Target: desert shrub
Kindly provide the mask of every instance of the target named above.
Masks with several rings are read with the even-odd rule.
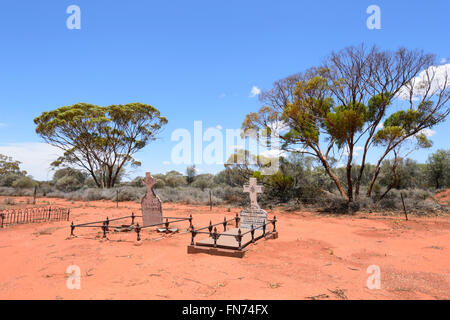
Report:
[[[65,192],[69,192],[74,191],[80,189],[83,185],[76,177],[66,175],[68,176],[64,176],[56,181],[56,188],[60,190]]]
[[[294,188],[294,180],[291,176],[285,175],[279,171],[268,178],[267,185],[265,189],[268,198],[275,199],[280,202],[286,202],[292,197]]]
[[[209,204],[209,190],[202,191],[201,189],[190,187],[176,188],[166,187],[164,188],[155,190],[155,193],[160,197],[163,202],[175,202],[193,204]],[[212,195],[212,200],[213,204],[220,204],[224,201],[213,192]]]
[[[47,194],[52,192],[53,190],[53,188],[51,184],[46,182],[42,182],[44,183],[40,183],[38,187],[38,192],[44,196],[47,196]]]
[[[249,204],[249,200],[248,193],[243,193],[242,191],[242,187],[233,187],[226,185],[222,185],[215,188],[213,188],[212,192],[215,197],[222,199],[222,201],[231,204],[235,204],[243,206]]]
[[[20,179],[24,177],[23,175],[15,174],[6,174],[1,176],[0,177],[0,185],[3,186],[7,187],[11,187],[15,181]]]
[[[115,199],[115,190],[111,189],[86,188],[85,188],[84,188],[71,192],[63,192],[56,190],[48,194],[48,197],[67,198],[65,199],[72,200],[90,201],[105,200],[111,200]]]
[[[0,195],[7,196],[32,196],[34,190],[32,189],[19,189],[11,187],[0,187]]]
[[[450,150],[439,149],[435,153],[430,155],[427,161],[425,169],[426,175],[429,185],[437,189],[450,186]]]
[[[119,189],[119,201],[140,201],[143,197],[145,194],[146,187],[122,187],[120,188]],[[114,197],[115,201],[116,197]]]
[[[17,189],[23,189],[32,188],[36,186],[37,184],[35,181],[28,177],[21,177],[13,182],[12,187],[16,188]]]
[[[61,191],[68,192],[74,191],[82,188],[86,180],[86,174],[77,169],[69,168],[65,168],[57,170],[54,174],[53,182],[57,189]]]
[[[184,176],[180,175],[170,174],[171,175],[167,175],[164,181],[167,186],[174,188],[186,185],[187,183],[186,179]]]
[[[214,176],[210,174],[204,174],[202,175],[198,175],[195,179],[191,184],[192,187],[199,188],[203,191],[204,190],[208,188],[211,188],[214,184]]]
[[[84,186],[88,188],[97,188],[97,184],[96,184],[94,179],[90,177],[91,178],[87,178],[84,183]]]
[[[144,187],[144,185],[142,179],[144,178],[140,177],[136,177],[136,178],[132,180],[132,181],[128,183],[129,186],[134,187]]]
[[[323,197],[319,202],[321,207],[324,212],[337,213],[347,213],[353,209],[354,209],[354,205],[349,206],[348,202],[340,197],[333,194],[334,195],[328,195],[327,197]]]
[[[164,180],[162,179],[157,178],[156,180],[157,180],[154,186],[154,189],[161,188],[167,187],[166,186],[166,184]]]

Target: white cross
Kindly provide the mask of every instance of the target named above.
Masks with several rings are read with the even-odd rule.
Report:
[[[255,207],[259,208],[259,206],[257,202],[257,194],[259,193],[263,193],[264,189],[262,185],[257,185],[257,179],[255,178],[250,178],[249,185],[244,185],[243,191],[249,193],[251,205],[251,207]]]

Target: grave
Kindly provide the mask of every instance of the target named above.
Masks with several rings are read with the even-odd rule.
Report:
[[[243,258],[247,250],[247,246],[263,238],[268,239],[275,239],[279,236],[276,230],[276,216],[271,220],[267,220],[267,212],[260,208],[257,202],[257,193],[263,193],[263,187],[257,184],[256,178],[250,178],[249,184],[244,186],[243,191],[249,193],[250,199],[250,206],[243,209],[240,213],[240,218],[237,213],[235,218],[227,220],[225,217],[224,221],[213,225],[212,222],[206,227],[191,230],[191,243],[188,247],[188,253],[208,253],[208,254]],[[195,236],[199,234],[208,234],[208,238],[195,241]],[[227,230],[227,225],[234,222],[235,228]],[[223,232],[217,232],[217,226],[223,225]],[[269,230],[269,226],[272,226],[272,230]]]
[[[240,227],[243,229],[251,229],[252,224],[254,228],[259,227],[266,223],[267,219],[267,212],[260,208],[259,204],[257,202],[257,193],[263,193],[264,189],[263,187],[257,184],[257,178],[250,178],[249,185],[245,185],[243,191],[249,193],[250,199],[250,206],[242,210],[240,214],[241,218],[241,223]]]
[[[182,222],[189,222],[189,229],[192,229],[192,216],[186,217],[163,217],[161,199],[153,192],[153,187],[156,183],[156,179],[151,176],[150,172],[147,172],[143,182],[146,186],[146,193],[141,202],[141,207],[142,215],[140,216],[132,214],[131,216],[124,216],[112,219],[106,218],[104,221],[100,221],[77,224],[72,223],[70,226],[71,230],[70,236],[75,237],[74,232],[76,228],[100,228],[103,234],[103,238],[107,238],[107,233],[111,231],[118,232],[129,232],[134,230],[137,234],[137,241],[141,240],[140,234],[142,230],[154,227],[157,227],[157,232],[170,233],[178,232],[178,228],[170,228],[171,224]],[[131,224],[112,225],[111,223],[131,219]],[[140,217],[142,218],[142,226],[139,223],[135,224],[135,219]]]
[[[143,180],[143,182],[146,186],[146,193],[141,202],[142,217],[143,221],[143,226],[145,226],[162,223],[163,221],[162,207],[160,198],[154,193],[153,188],[157,181],[151,176],[150,172],[146,172],[146,176]]]

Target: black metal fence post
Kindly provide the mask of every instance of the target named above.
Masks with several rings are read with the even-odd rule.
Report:
[[[168,233],[169,233],[169,223],[168,218],[166,218],[165,227],[165,232]]]
[[[241,250],[242,248],[242,238],[241,229],[239,228],[237,237],[238,243],[238,249]]]
[[[224,229],[224,233],[226,231],[227,221],[225,216],[224,219],[223,225]]]
[[[275,215],[272,221],[273,227],[273,231],[275,234],[276,230],[276,224],[277,220]]]
[[[209,193],[210,207],[210,211],[212,211],[212,205],[213,207],[212,200],[212,192],[210,188]]]
[[[251,236],[252,240],[251,240],[253,244],[255,241],[254,236],[255,230],[253,224],[251,226]]]
[[[132,225],[134,225],[135,216],[133,211],[132,213],[131,218],[132,219],[131,224]]]
[[[238,213],[236,213],[235,221],[236,223],[236,228],[240,227],[239,226],[239,221],[240,219]]]
[[[106,222],[103,222],[103,226],[101,227],[103,232],[103,239],[106,238],[106,230],[107,226],[106,228]]]
[[[137,234],[137,241],[141,241],[140,235],[141,227],[140,228],[139,223],[137,223],[135,230]]]
[[[263,227],[263,236],[267,235],[266,234],[266,224],[263,224],[262,229]]]
[[[190,224],[189,228],[193,230],[192,218],[192,214],[191,213],[189,217],[189,222]]]
[[[70,236],[74,236],[74,229],[75,229],[73,221],[72,220],[71,227],[71,232]]]
[[[37,204],[36,203],[37,191],[37,186],[34,187],[33,200],[33,205]]]
[[[215,226],[213,235],[214,243],[214,248],[218,247],[217,246],[217,242],[218,236],[217,229]]]
[[[404,213],[406,220],[407,221],[408,221],[408,217],[405,204],[403,194],[401,191],[400,195],[401,193],[401,198],[403,207]]]
[[[194,239],[196,235],[196,233],[193,226],[192,225],[191,236],[191,245],[194,245]]]
[[[210,238],[212,234],[212,229],[213,229],[211,220],[210,219],[210,223],[208,227],[209,233]]]
[[[5,227],[4,226],[5,213],[4,215],[2,212],[1,217],[1,228]]]

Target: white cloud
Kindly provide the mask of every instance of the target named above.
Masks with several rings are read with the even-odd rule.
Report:
[[[226,97],[226,94],[225,93],[221,93],[219,96],[219,99],[222,99]]]
[[[260,90],[257,86],[253,86],[250,93],[249,97],[253,98],[254,97],[259,96],[257,95],[261,94],[261,88]]]
[[[407,139],[411,141],[412,140],[413,140],[419,135],[424,134],[425,136],[425,137],[429,138],[436,134],[436,131],[433,130],[428,128],[425,128],[420,131],[413,136],[408,137]]]
[[[170,161],[163,161],[163,163],[162,161],[163,165],[170,165],[171,164]]]
[[[426,93],[428,86],[424,86],[428,81],[428,77],[432,77],[431,84],[428,96],[434,93],[444,89],[450,88],[450,64],[441,64],[443,65],[429,67],[428,69],[423,71],[408,84],[399,91],[397,95],[400,99],[409,100],[411,87],[413,91],[413,101],[417,101]]]
[[[430,137],[434,135],[437,132],[431,129],[427,128],[422,130],[417,134],[423,134],[427,137]]]
[[[384,128],[384,124],[381,122],[377,125],[377,129],[383,129]]]
[[[447,63],[447,59],[446,58],[442,58],[440,62],[442,64],[446,64]]]
[[[353,149],[353,155],[354,157],[359,155],[358,151],[361,151],[365,149],[361,146],[355,146]],[[348,147],[346,147],[343,153],[344,156],[349,156],[349,152]]]
[[[11,157],[15,160],[20,161],[22,170],[26,170],[28,174],[33,176],[36,180],[51,180],[53,173],[49,165],[64,153],[61,150],[46,143],[29,143],[23,143],[0,145],[0,153]]]
[[[281,133],[281,132],[285,131],[289,129],[289,126],[283,121],[275,121],[269,124],[269,128],[271,129],[273,133],[280,135]]]
[[[270,158],[274,158],[285,157],[287,156],[287,152],[283,150],[277,149],[271,149],[269,150],[264,150],[261,154],[262,156]]]
[[[224,128],[220,125],[218,125],[215,127],[219,130],[222,130]]]
[[[341,168],[347,166],[343,163],[341,162],[337,162],[339,163],[336,163],[335,167],[337,168]]]

